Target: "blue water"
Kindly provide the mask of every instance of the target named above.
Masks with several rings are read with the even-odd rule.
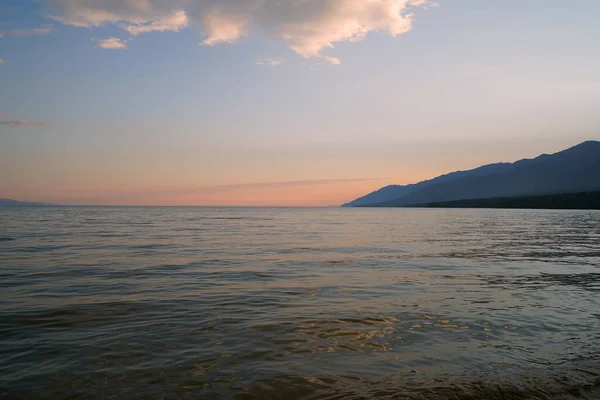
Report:
[[[7,207],[0,210],[0,398],[53,399],[212,399],[529,398],[600,398],[600,221],[600,211],[389,209]]]

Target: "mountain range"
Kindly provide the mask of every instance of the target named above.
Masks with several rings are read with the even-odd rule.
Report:
[[[369,206],[388,207],[397,207],[471,199],[482,199],[521,196],[532,196],[590,191],[600,190],[600,141],[587,141],[552,155],[544,154],[532,159],[525,159],[512,163],[500,163],[487,165],[467,171],[458,171],[410,185],[390,185],[345,204],[344,207]]]

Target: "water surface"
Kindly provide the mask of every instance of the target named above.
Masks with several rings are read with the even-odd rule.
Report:
[[[600,211],[389,209],[147,208],[16,207],[0,209],[0,398],[89,399],[199,399],[206,399],[537,398],[600,397]]]

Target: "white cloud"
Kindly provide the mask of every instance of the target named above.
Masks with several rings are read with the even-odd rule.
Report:
[[[8,126],[12,127],[19,126],[42,126],[43,124],[26,120],[13,120],[11,121],[0,121],[0,126]]]
[[[97,45],[99,48],[106,49],[126,49],[127,47],[127,43],[118,38],[112,37],[107,39],[99,40],[97,41]]]
[[[220,43],[230,43],[234,42],[240,38],[247,35],[248,20],[228,13],[217,10],[211,10],[201,17],[201,22],[208,37],[201,43],[210,46]]]
[[[265,59],[260,59],[255,61],[255,64],[265,66],[269,66],[276,67],[282,64],[283,62],[283,60],[279,59],[267,58]]]
[[[325,61],[333,65],[339,65],[341,64],[341,60],[339,58],[323,55],[318,56]]]
[[[107,24],[119,24],[125,30],[132,26],[140,26],[154,24],[158,27],[172,26],[174,16],[180,11],[184,11],[177,4],[191,4],[189,0],[175,0],[171,1],[159,0],[46,0],[55,5],[58,15],[51,15],[52,18],[65,24],[81,27],[97,27]]]
[[[426,7],[435,4],[427,0],[169,0],[47,0],[56,4],[58,13],[53,18],[65,24],[83,27],[95,27],[113,23],[133,35],[155,31],[179,31],[192,24],[198,24],[206,36],[202,44],[210,46],[220,43],[232,43],[257,30],[283,41],[294,51],[304,58],[320,58],[332,64],[340,64],[339,58],[323,54],[324,50],[334,47],[336,43],[360,41],[369,33],[375,31],[385,31],[394,37],[412,30],[413,16],[411,10],[417,7]]]
[[[184,28],[188,25],[188,16],[183,10],[179,10],[168,16],[163,19],[142,23],[125,25],[123,28],[132,35],[137,35],[141,33],[156,31],[160,32],[169,31],[178,31]]]
[[[53,29],[53,27],[49,25],[40,28],[20,29],[7,30],[5,31],[0,31],[0,38],[5,37],[23,37],[37,35],[43,35],[51,33]]]

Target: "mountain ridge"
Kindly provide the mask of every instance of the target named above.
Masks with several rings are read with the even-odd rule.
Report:
[[[407,205],[470,199],[483,199],[487,198],[565,193],[600,189],[600,141],[589,140],[553,154],[542,154],[533,158],[524,159],[511,163],[501,163],[489,164],[466,171],[456,171],[414,184],[403,186],[391,185],[368,194],[343,205],[349,207],[376,205],[394,207]],[[398,194],[395,198],[389,198]]]

